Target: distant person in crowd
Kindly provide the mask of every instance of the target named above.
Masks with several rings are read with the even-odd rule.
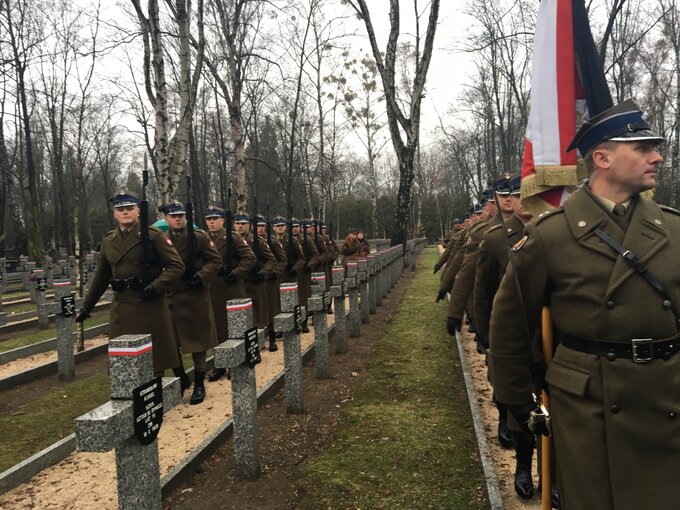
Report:
[[[357,235],[359,231],[355,228],[350,228],[341,248],[340,252],[343,257],[343,264],[346,268],[347,261],[356,261],[361,255],[361,251],[362,247]]]
[[[360,257],[364,257],[370,254],[370,244],[365,235],[365,231],[363,229],[359,229],[357,233],[357,239],[361,246]]]

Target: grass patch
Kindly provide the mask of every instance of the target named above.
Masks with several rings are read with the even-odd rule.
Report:
[[[50,329],[19,336],[11,339],[0,341],[0,352],[4,352],[6,351],[40,342],[55,337],[57,329],[51,328]],[[96,316],[86,321],[86,328],[97,326],[108,322],[110,313],[106,312],[98,316]],[[77,335],[77,328],[74,324],[74,331]]]
[[[367,377],[355,391],[354,400],[342,411],[340,427],[323,453],[303,469],[302,483],[305,492],[297,506],[301,509],[343,509],[347,508],[378,509],[479,509],[488,507],[482,470],[479,459],[457,351],[445,329],[446,308],[434,303],[440,280],[430,272],[439,255],[434,247],[424,252],[418,271],[397,313],[379,343],[375,354],[369,365]]]
[[[0,472],[5,470],[72,433],[74,429],[74,419],[107,401],[110,397],[110,387],[108,375],[103,373],[76,380],[64,386],[51,389],[40,398],[16,411],[2,414],[0,418]]]

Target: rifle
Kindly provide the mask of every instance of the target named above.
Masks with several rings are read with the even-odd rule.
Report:
[[[319,231],[318,223],[318,219],[319,209],[318,207],[315,211],[314,218],[313,223],[314,221],[314,237],[315,243],[318,247],[318,229]]]
[[[231,185],[227,192],[227,206],[225,211],[226,235],[226,252],[223,264],[223,271],[224,275],[228,275],[232,271],[233,263],[232,254],[233,246],[232,231],[233,227],[231,209]]]
[[[288,223],[287,228],[288,232],[288,256],[287,271],[291,271],[295,257],[294,239],[293,232],[293,226],[292,213],[293,215],[292,207],[288,207]]]
[[[266,236],[267,242],[271,250],[272,239],[272,235],[270,219],[270,206],[269,201],[267,201],[266,208],[266,227],[265,225],[266,232]]]
[[[142,200],[139,204],[140,214],[140,232],[142,252],[141,257],[140,289],[144,289],[151,281],[150,273],[151,263],[151,244],[149,236],[149,224],[148,211],[149,205],[146,194],[146,188],[148,184],[148,170],[144,169],[142,173]]]
[[[302,245],[304,254],[307,261],[311,258],[307,244],[307,239],[306,226],[303,225],[304,222],[304,217],[303,220],[301,223],[301,227],[302,231],[303,241]],[[303,217],[307,216],[307,211],[305,208],[303,211]]]
[[[188,279],[192,278],[196,272],[195,264],[195,260],[197,252],[197,238],[194,230],[193,211],[193,204],[191,200],[191,175],[186,175],[187,197],[186,209],[187,231],[189,255],[186,265],[185,276]]]
[[[251,219],[251,226],[253,237],[253,244],[252,248],[257,258],[256,264],[251,271],[252,274],[257,274],[261,268],[261,261],[259,241],[259,237],[257,231],[257,200],[256,195],[253,195],[253,215]]]

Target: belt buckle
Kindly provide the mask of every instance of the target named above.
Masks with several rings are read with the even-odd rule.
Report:
[[[647,363],[652,361],[653,357],[653,353],[652,338],[637,338],[631,340],[632,354],[632,358],[633,362],[638,363]],[[637,351],[642,347],[641,352]]]

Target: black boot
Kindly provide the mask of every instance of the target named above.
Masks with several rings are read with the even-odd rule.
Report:
[[[310,331],[307,324],[308,320],[309,319],[305,318],[302,324],[302,329],[300,330],[304,333],[309,333]]]
[[[181,394],[183,396],[185,391],[191,386],[191,380],[187,374],[182,366],[173,368],[173,373],[175,376],[180,378],[180,382]]]
[[[223,368],[216,368],[209,374],[208,379],[210,382],[214,382],[218,380],[227,373],[227,369]]]
[[[194,405],[202,403],[204,401],[206,394],[205,390],[204,381],[205,373],[201,372],[195,372],[194,390],[190,399],[190,405]]]
[[[534,494],[534,487],[531,472],[531,464],[525,464],[517,462],[514,482],[514,488],[519,497],[523,499],[531,499]]]
[[[507,409],[503,406],[499,406],[498,440],[500,444],[504,449],[508,449],[513,448],[514,444],[513,437],[511,432],[508,428],[507,421]]]
[[[269,331],[269,345],[268,349],[270,352],[274,352],[278,350],[278,347],[276,341],[276,335],[273,331]]]
[[[531,471],[533,452],[535,445],[535,438],[532,433],[524,432],[512,432],[513,439],[516,456],[516,470],[514,484],[515,491],[522,499],[529,499],[533,497],[534,493],[534,488]]]
[[[332,305],[330,302],[327,306],[326,313],[329,315],[333,315]]]
[[[553,509],[561,510],[561,503],[558,490],[556,485],[553,484],[551,488],[551,505]]]

